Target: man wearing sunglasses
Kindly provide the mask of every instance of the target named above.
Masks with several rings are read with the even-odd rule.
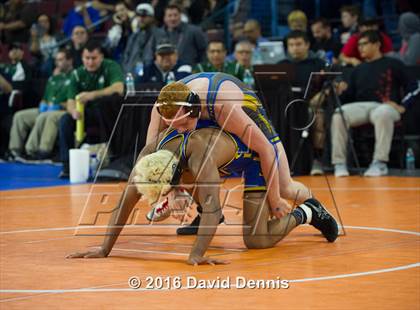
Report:
[[[279,218],[271,218],[269,205],[265,198],[267,187],[261,173],[258,155],[250,150],[239,138],[220,129],[215,122],[199,120],[196,130],[182,134],[173,129],[165,131],[160,135],[159,144],[146,146],[142,151],[130,177],[128,184],[122,196],[118,207],[114,209],[103,244],[100,248],[78,253],[70,254],[67,258],[98,258],[107,257],[134,207],[143,195],[153,204],[162,200],[174,199],[174,189],[181,175],[185,181],[184,174],[189,174],[193,185],[192,192],[196,202],[202,207],[202,217],[197,237],[192,247],[187,263],[192,265],[203,264],[225,264],[229,262],[204,256],[216,231],[222,208],[219,198],[221,181],[220,176],[235,172],[244,175],[243,237],[245,245],[251,249],[271,248],[299,225],[307,223],[318,229],[329,242],[334,242],[338,235],[338,227],[336,221],[316,199],[307,199],[289,214]],[[168,217],[173,210],[156,210],[155,204],[153,212],[166,212]]]

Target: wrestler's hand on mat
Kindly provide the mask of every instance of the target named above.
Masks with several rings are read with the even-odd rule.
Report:
[[[282,199],[281,199],[273,206],[275,207],[271,207],[271,211],[272,213],[275,217],[280,218],[288,214],[292,211],[292,207],[290,205],[286,200]]]
[[[67,255],[66,258],[102,258],[107,257],[107,255],[102,247],[91,250],[90,250],[83,252],[78,252]]]
[[[202,265],[206,264],[213,265],[213,266],[219,264],[230,264],[230,262],[226,260],[221,260],[215,259],[208,257],[204,257],[197,255],[190,255],[187,261],[188,264],[196,266],[198,265]]]

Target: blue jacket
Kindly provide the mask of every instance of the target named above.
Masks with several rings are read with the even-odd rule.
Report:
[[[65,19],[63,27],[63,33],[68,37],[70,37],[74,27],[78,26],[82,26],[86,27],[85,23],[84,22],[83,16],[80,12],[76,12],[73,8],[68,14],[66,18]],[[100,16],[99,11],[92,7],[88,7],[87,10],[88,13],[92,23],[93,24],[99,21],[100,20]]]
[[[192,72],[192,67],[179,61],[177,63],[171,71],[167,73],[162,72],[157,66],[155,62],[150,63],[145,65],[143,72],[144,74],[137,77],[136,83],[162,83],[166,84],[168,75],[172,72],[176,81],[177,81],[191,74]]]

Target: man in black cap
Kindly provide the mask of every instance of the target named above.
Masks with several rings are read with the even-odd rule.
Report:
[[[191,74],[192,70],[192,66],[182,63],[178,58],[178,54],[174,45],[166,41],[159,43],[156,49],[155,56],[155,60],[145,66],[143,74],[139,76],[138,83],[156,83],[167,84],[181,79]]]
[[[11,44],[10,43],[8,55],[10,62],[6,64],[4,63],[0,63],[0,70],[7,80],[14,82],[20,82],[28,79],[27,76],[29,72],[29,69],[27,65],[24,60],[24,52],[22,44],[18,42],[15,42]]]

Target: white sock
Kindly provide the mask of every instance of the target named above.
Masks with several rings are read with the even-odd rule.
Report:
[[[309,224],[311,222],[312,218],[312,212],[311,208],[310,208],[304,204],[301,204],[299,207],[304,211],[307,219],[305,223],[305,224]]]

